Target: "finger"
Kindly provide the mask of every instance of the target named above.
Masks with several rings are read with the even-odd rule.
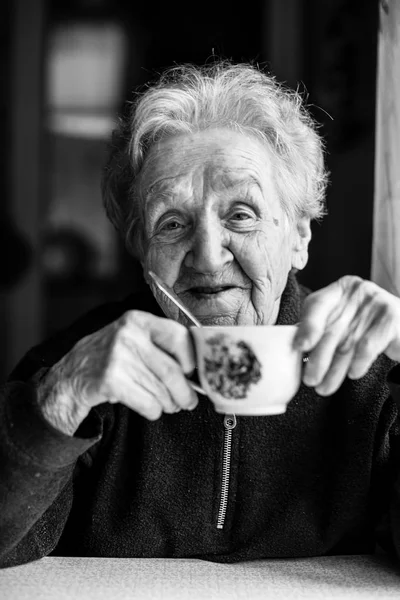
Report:
[[[338,280],[325,288],[313,293],[305,299],[301,320],[294,341],[295,347],[302,351],[307,352],[315,347],[322,337],[325,331],[328,320],[332,320],[332,312],[336,317],[343,292]]]
[[[196,394],[190,386],[187,380],[184,376],[181,367],[176,360],[154,346],[144,354],[143,359],[148,368],[163,385],[166,389],[175,406],[185,409],[194,409],[198,403],[198,398]]]
[[[132,339],[129,329],[120,330],[106,373],[105,381],[112,393],[118,398],[122,395],[126,396],[125,390],[130,390],[135,385],[135,393],[139,390],[155,399],[161,406],[164,412],[172,413],[177,411],[177,406],[163,382],[149,369],[149,362],[153,359],[154,351],[161,353],[157,348],[153,346],[146,335],[140,330],[135,332],[135,340]],[[163,353],[159,360],[169,358],[167,354]]]
[[[363,302],[362,306],[358,309],[354,315],[352,309],[345,311],[344,315],[345,319],[341,324],[341,329],[345,325],[341,340],[336,349],[328,369],[326,369],[323,379],[316,384],[316,391],[322,395],[328,395],[333,393],[339,388],[349,371],[356,355],[356,351],[357,347],[363,339],[367,340],[370,335],[373,324],[377,318],[380,322],[378,335],[381,336],[382,332],[382,318],[377,315],[377,307],[372,297],[366,297]],[[363,373],[367,371],[370,365],[377,356],[377,344],[374,340],[372,344],[375,351],[371,355],[362,368]],[[386,342],[382,339],[382,351]],[[350,323],[346,327],[347,321],[350,317]],[[348,304],[350,307],[355,305]]]
[[[368,328],[374,317],[374,308],[370,299],[366,299],[360,308],[358,302],[347,302],[343,303],[334,321],[329,324],[322,337],[310,353],[308,362],[304,372],[303,380],[306,385],[320,386],[324,380],[330,386],[335,387],[339,377],[345,364],[349,365],[351,361],[357,341],[361,338],[363,332]],[[334,368],[332,374],[333,378],[330,382],[329,371]],[[337,360],[338,365],[334,367]]]
[[[165,351],[156,346],[150,338],[150,332],[156,328],[166,330],[170,338],[167,343],[169,348],[173,348],[173,341],[171,337],[171,322],[166,319],[160,318],[153,315],[136,311],[130,311],[124,315],[121,328],[118,335],[116,344],[114,349],[116,368],[124,364],[124,370],[130,377],[137,384],[160,402],[165,412],[176,412],[178,408],[192,409],[198,404],[198,398],[189,385],[178,362]],[[179,324],[172,324],[177,326],[176,333],[189,333]]]
[[[193,409],[198,403],[198,398],[182,373],[191,373],[195,367],[195,356],[193,343],[188,329],[178,323],[146,313],[135,313],[134,318],[139,318],[142,326],[146,324],[152,342],[151,353],[148,349],[143,356],[143,361],[166,387],[177,406],[186,409]]]
[[[174,326],[160,329],[154,329],[150,331],[151,339],[155,345],[172,356],[179,364],[182,370],[185,374],[189,374],[193,372],[196,366],[194,348],[192,339],[189,330],[180,324],[167,321],[168,324],[172,324]]]
[[[387,310],[387,306],[383,306],[376,315],[369,328],[357,343],[353,358],[348,373],[349,378],[356,379],[363,377],[370,368],[372,364],[380,354],[384,352],[391,342],[393,335],[393,322],[391,316]]]
[[[142,388],[135,390],[133,385],[132,394],[129,395],[129,400],[124,394],[121,398],[122,402],[142,416],[153,421],[159,419],[163,412],[161,404],[155,400],[154,396],[145,392]],[[133,406],[130,405],[132,396],[136,398]]]
[[[339,347],[334,356],[330,366],[321,382],[317,385],[315,389],[318,394],[322,396],[328,396],[336,392],[342,384],[345,379],[354,355],[354,349],[344,352],[343,353]]]
[[[341,331],[331,330],[325,333],[322,338],[310,353],[304,371],[303,380],[306,385],[316,387],[322,382],[331,366],[339,341],[340,341]]]
[[[130,318],[148,331],[151,341],[162,350],[175,358],[180,365],[184,373],[188,374],[192,373],[196,365],[194,347],[189,330],[181,324],[169,319],[138,311],[131,311]]]
[[[162,380],[155,374],[152,371],[149,364],[144,364],[139,366],[130,364],[127,368],[127,372],[130,372],[131,378],[135,383],[138,388],[143,390],[148,395],[155,399],[156,402],[161,405],[162,411],[168,414],[172,414],[180,411],[181,407],[177,405],[168,388]]]
[[[115,397],[109,399],[109,402],[114,403],[121,403],[138,414],[149,420],[154,421],[160,418],[164,411],[162,409],[159,403],[149,394],[144,393],[143,390],[135,392],[133,389],[131,393],[135,395],[136,400],[133,404],[131,400],[132,396],[120,395],[119,399]]]
[[[126,369],[118,369],[118,371],[113,373],[112,380],[112,385],[104,385],[102,392],[110,402],[114,403],[119,402],[146,418],[150,420],[155,420],[159,418],[163,412],[163,408],[158,399],[135,380],[130,375]]]
[[[188,374],[193,372],[196,366],[194,347],[189,330],[178,322],[162,317],[157,317],[149,313],[138,311],[129,311],[124,315],[127,322],[140,327],[148,332],[151,340],[154,344],[175,358],[181,366],[183,372]]]

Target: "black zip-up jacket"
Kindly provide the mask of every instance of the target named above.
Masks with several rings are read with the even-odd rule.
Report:
[[[216,527],[220,507],[224,437],[223,415],[216,414],[208,400],[202,397],[196,410],[164,415],[152,423],[122,405],[106,404],[94,408],[73,437],[62,434],[43,419],[36,405],[35,381],[36,375],[59,360],[80,338],[104,326],[130,308],[162,314],[150,293],[94,310],[64,332],[30,351],[16,368],[0,396],[0,566],[20,564],[47,555],[129,557],[193,557],[226,562],[272,557],[296,557],[374,552],[377,543],[400,557],[400,436],[398,416],[400,401],[400,367],[381,355],[364,378],[354,381],[347,379],[335,395],[320,398],[314,390],[303,385],[283,415],[259,417],[238,417],[232,436],[231,468],[226,518],[222,530]],[[299,320],[304,291],[290,275],[282,300],[278,323],[291,325]]]

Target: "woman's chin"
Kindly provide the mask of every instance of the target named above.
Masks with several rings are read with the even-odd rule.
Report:
[[[209,316],[204,316],[198,317],[198,321],[199,320],[203,326],[234,326],[239,324],[237,320],[237,315],[211,315]]]
[[[197,318],[203,326],[246,326],[257,325],[256,314],[249,306],[246,310],[242,310],[232,313],[225,313],[202,315],[196,315]]]

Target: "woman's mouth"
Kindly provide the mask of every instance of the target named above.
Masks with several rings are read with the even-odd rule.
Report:
[[[231,290],[235,286],[218,286],[212,287],[200,286],[190,288],[189,292],[194,295],[198,297],[205,297],[210,295],[214,295]]]
[[[248,290],[240,286],[226,284],[228,285],[198,286],[194,286],[179,294],[180,299],[184,302],[197,318],[215,316],[219,316],[236,312],[243,303],[248,294]]]

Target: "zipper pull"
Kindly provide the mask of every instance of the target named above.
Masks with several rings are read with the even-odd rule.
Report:
[[[226,430],[231,430],[235,428],[237,423],[236,416],[233,414],[226,414],[224,417],[224,426]]]

